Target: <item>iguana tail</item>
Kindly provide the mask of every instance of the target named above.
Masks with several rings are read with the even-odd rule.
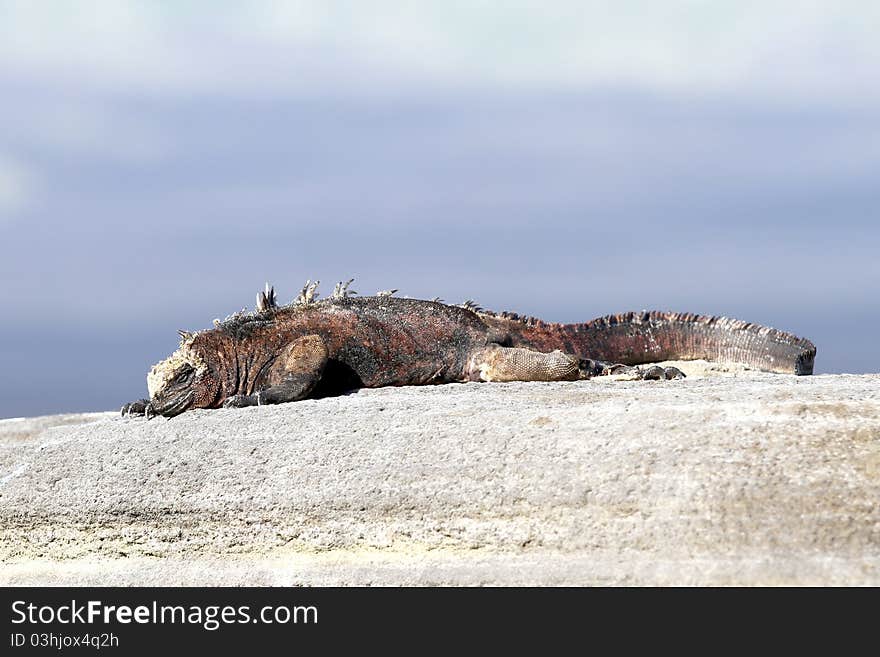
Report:
[[[535,320],[517,318],[513,321],[499,316],[492,324],[505,335],[511,346],[522,346],[545,351],[559,349],[586,358],[631,365],[668,360],[689,360],[704,359],[708,361],[738,363],[764,371],[802,375],[812,375],[816,348],[810,341],[775,329],[730,318],[655,311],[644,311],[605,316],[582,324],[550,324]]]

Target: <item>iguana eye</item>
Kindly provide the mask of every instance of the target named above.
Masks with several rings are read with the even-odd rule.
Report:
[[[168,384],[175,385],[182,385],[192,380],[194,375],[194,369],[190,366],[187,365],[180,368],[174,375]]]

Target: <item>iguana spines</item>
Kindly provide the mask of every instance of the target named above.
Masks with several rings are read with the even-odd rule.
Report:
[[[262,313],[269,312],[278,306],[274,288],[267,282],[263,291],[258,293],[256,299],[256,313]]]

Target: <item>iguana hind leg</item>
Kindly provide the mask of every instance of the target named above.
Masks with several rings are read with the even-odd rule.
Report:
[[[582,376],[580,367],[581,359],[557,350],[549,353],[544,353],[521,348],[491,345],[477,351],[469,358],[467,366],[467,379],[475,381],[498,382],[521,381],[570,381],[587,377]]]
[[[318,335],[309,335],[296,340],[284,348],[269,369],[258,391],[245,395],[235,395],[226,399],[223,403],[224,407],[241,407],[258,405],[277,404],[304,399],[312,391],[319,381],[326,365],[328,352],[323,340]]]
[[[674,367],[665,367],[656,366],[642,368],[606,363],[602,361],[581,358],[558,350],[546,353],[521,348],[490,345],[474,353],[468,361],[467,376],[469,380],[492,382],[529,381],[569,381],[591,378],[595,376],[614,374],[624,374],[640,380],[656,380],[684,378],[684,373]]]

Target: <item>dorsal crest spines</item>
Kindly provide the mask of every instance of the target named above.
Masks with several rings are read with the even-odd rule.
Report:
[[[193,341],[196,335],[196,333],[183,330],[178,330],[178,334],[180,338],[179,346],[182,347],[190,345]]]
[[[273,287],[266,281],[264,290],[258,293],[256,297],[256,309],[257,313],[264,313],[274,310],[278,308],[276,295]]]
[[[331,295],[331,299],[342,299],[359,294],[355,291],[348,288],[355,279],[352,278],[345,282],[341,281],[337,283]]]
[[[293,303],[297,305],[307,305],[315,302],[319,295],[317,291],[320,281],[318,280],[315,281],[307,280],[299,294],[295,299]]]

